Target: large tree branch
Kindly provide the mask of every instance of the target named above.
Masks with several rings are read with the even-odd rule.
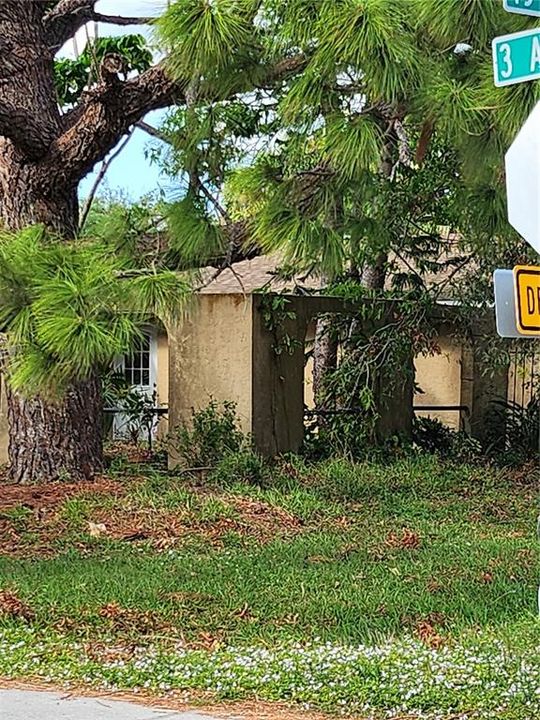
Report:
[[[126,81],[121,81],[118,76],[119,68],[117,55],[108,55],[103,58],[100,69],[100,82],[82,95],[79,105],[63,117],[63,133],[52,144],[45,161],[54,171],[50,181],[74,185],[113,149],[130,128],[141,121],[148,112],[177,104],[186,104],[186,96],[189,86],[189,78],[183,82],[172,80],[166,72],[164,63],[154,66],[137,77]],[[286,59],[267,69],[264,81],[265,86],[270,86],[303,69],[306,62],[305,55]]]
[[[60,177],[56,176],[55,183],[64,180],[69,184],[76,183],[92,170],[95,164],[103,159],[133,125],[140,121],[148,112],[175,104],[184,102],[184,87],[168,78],[162,65],[156,65],[133,79],[123,82],[114,74],[102,73],[102,81],[83,95],[79,106],[65,116],[63,133],[51,146],[46,162],[60,170]],[[106,67],[109,56],[105,56],[102,66]]]
[[[137,127],[142,130],[150,136],[170,145],[171,143],[171,138],[163,131],[142,120],[137,123]]]
[[[88,22],[100,22],[122,26],[147,24],[156,19],[152,17],[126,17],[114,15],[105,15],[95,11],[96,0],[60,0],[57,5],[44,15],[43,24],[49,49],[56,52],[81,28]]]
[[[92,16],[94,12],[94,7],[97,0],[60,0],[57,5],[45,14],[43,18],[43,23],[47,44],[50,50],[54,52],[58,51],[64,44],[68,40],[74,36],[79,29],[92,20]]]
[[[148,16],[139,16],[131,17],[101,14],[96,12],[93,16],[93,21],[109,24],[113,24],[119,26],[123,26],[147,24],[153,23],[156,19],[156,17]]]

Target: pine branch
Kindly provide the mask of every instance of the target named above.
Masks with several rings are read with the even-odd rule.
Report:
[[[197,173],[192,173],[190,181],[194,190],[199,190],[204,196],[214,207],[219,214],[228,224],[232,223],[231,217],[215,196],[210,192]],[[167,144],[171,144],[171,139],[164,132],[144,121],[139,121],[136,126],[151,136]]]

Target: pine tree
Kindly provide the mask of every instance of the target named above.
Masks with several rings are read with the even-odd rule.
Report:
[[[529,19],[505,13],[497,0],[175,0],[157,25],[165,61],[153,66],[138,41],[103,42],[77,64],[54,63],[54,54],[89,20],[128,25],[133,19],[101,16],[95,9],[96,0],[4,0],[0,13],[2,24],[0,123],[0,210],[5,230],[17,232],[36,224],[71,243],[79,235],[77,184],[150,110],[170,106],[179,108],[168,127],[177,149],[172,158],[188,176],[186,197],[171,211],[172,244],[181,268],[199,264],[209,256],[227,263],[240,251],[279,250],[295,267],[314,267],[330,279],[345,269],[363,273],[364,284],[381,288],[388,273],[391,249],[418,254],[418,241],[438,220],[433,213],[421,223],[422,232],[401,232],[397,188],[422,176],[421,161],[438,163],[448,155],[446,180],[453,193],[456,171],[462,187],[460,229],[469,232],[470,245],[483,252],[496,236],[503,251],[515,240],[503,217],[501,155],[539,95],[534,83],[496,91],[491,78],[489,43],[494,35],[527,27]],[[95,369],[63,375],[63,392],[53,403],[37,380],[43,352],[60,352],[51,337],[37,339],[39,317],[33,317],[25,349],[38,340],[39,351],[18,367],[10,400],[11,477],[16,481],[58,477],[62,472],[75,478],[91,475],[102,465]],[[18,338],[16,320],[10,318],[10,331]],[[44,293],[43,303],[54,301],[54,294]],[[443,214],[451,210],[443,193]]]
[[[170,72],[182,75],[191,67],[191,105],[171,118],[169,130],[176,149],[172,168],[188,168],[201,186],[190,184],[190,203],[182,204],[182,217],[200,215],[201,207],[217,218],[215,198],[228,199],[227,214],[251,223],[249,239],[265,251],[283,251],[286,261],[333,276],[351,263],[365,268],[364,281],[381,288],[388,273],[388,253],[392,248],[419,255],[414,233],[404,229],[411,217],[396,218],[396,211],[403,212],[407,193],[426,191],[429,174],[441,173],[440,194],[433,212],[423,224],[421,234],[459,219],[459,228],[475,246],[497,238],[520,245],[506,222],[502,160],[506,149],[538,98],[538,84],[525,84],[503,89],[493,87],[491,43],[493,36],[529,27],[532,20],[505,12],[501,3],[475,0],[231,0],[207,4],[190,0],[173,4],[160,25],[163,37],[170,46]],[[262,93],[256,82],[261,66],[289,64],[288,80]],[[448,193],[453,193],[454,206],[450,208]]]

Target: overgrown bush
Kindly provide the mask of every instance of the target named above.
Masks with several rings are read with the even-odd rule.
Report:
[[[416,417],[413,426],[413,440],[414,444],[426,452],[437,453],[444,455],[448,454],[452,448],[455,433],[447,426],[435,419],[428,417]]]
[[[381,462],[389,462],[412,452],[412,446],[410,440],[397,434],[392,435],[376,444],[366,431],[371,421],[365,414],[358,412],[344,412],[313,420],[307,423],[303,451],[303,455],[310,460],[323,460],[337,457],[346,459],[352,462],[371,460]]]
[[[482,448],[479,442],[465,433],[453,430],[438,420],[427,417],[416,417],[413,426],[413,442],[416,448],[429,453],[436,454],[446,459],[464,462],[470,462],[482,456]]]
[[[206,408],[199,410],[192,409],[190,422],[181,424],[170,432],[168,440],[169,446],[183,468],[215,468],[222,460],[230,455],[246,450],[249,446],[248,440],[239,428],[236,412],[236,405],[232,402],[219,403],[212,399]]]
[[[514,466],[521,465],[534,458],[538,457],[540,446],[540,406],[539,399],[535,396],[525,407],[513,401],[496,400],[491,403],[491,414],[488,420],[488,444],[486,451],[500,464],[506,466]],[[506,442],[501,442],[501,437],[506,438]]]
[[[336,414],[328,418],[324,417],[313,417],[306,423],[303,454],[311,460],[322,460],[337,456],[353,459],[360,459],[365,457],[368,450],[366,439],[365,427],[360,416],[347,413],[342,415]]]
[[[156,390],[150,395],[138,388],[130,385],[122,372],[113,369],[102,375],[102,388],[104,408],[115,408],[124,421],[119,429],[119,435],[134,445],[146,444],[149,450],[153,450],[153,434],[159,420],[154,409],[157,404],[157,395]],[[104,413],[104,432],[106,437],[112,435],[114,420],[114,413]]]
[[[219,463],[217,467],[210,476],[210,480],[221,487],[225,487],[237,484],[242,484],[261,487],[265,487],[271,484],[272,480],[271,466],[259,455],[249,448],[244,448],[243,450],[226,455]]]

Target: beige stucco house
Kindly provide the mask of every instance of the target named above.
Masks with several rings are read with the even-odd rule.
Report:
[[[164,438],[170,426],[190,419],[191,409],[205,407],[211,399],[235,401],[243,430],[251,434],[260,449],[268,454],[298,448],[302,440],[304,408],[313,406],[312,365],[305,362],[303,341],[313,340],[317,314],[343,311],[340,300],[313,295],[288,295],[296,319],[288,321],[290,334],[301,341],[297,352],[277,356],[273,349],[274,339],[261,320],[262,287],[280,293],[287,292],[286,284],[275,276],[276,262],[266,257],[259,257],[225,270],[215,277],[215,271],[207,272],[208,281],[196,297],[184,320],[169,328],[149,324],[145,329],[143,341],[129,355],[119,359],[117,367],[133,386],[154,397],[155,404],[168,410],[157,422],[156,434]],[[400,396],[386,398],[386,422],[397,428],[412,417],[412,406],[418,415],[430,415],[456,430],[461,428],[481,434],[486,407],[494,397],[506,397],[517,369],[492,377],[486,376],[470,346],[456,336],[453,326],[441,309],[438,340],[439,354],[415,358],[417,393],[412,397],[412,385]],[[0,458],[7,461],[7,430],[4,395],[0,399]],[[122,416],[116,416],[113,429],[116,434],[122,434]],[[489,317],[479,329],[479,336],[485,332]]]
[[[234,392],[236,399],[242,395],[241,388],[249,385],[249,378],[240,376],[233,357],[228,357],[227,349],[230,345],[232,335],[238,332],[231,327],[242,326],[242,314],[248,315],[248,297],[262,288],[284,293],[292,284],[276,278],[276,263],[274,259],[263,256],[236,264],[234,270],[226,269],[202,289],[196,335],[187,336],[183,342],[199,344],[202,336],[210,337],[213,351],[221,355],[222,349],[226,358],[220,366],[222,373],[235,373]],[[417,410],[419,415],[429,415],[438,419],[454,429],[467,426],[467,411],[463,408],[471,406],[470,390],[468,383],[470,361],[467,350],[456,336],[452,325],[442,323],[438,340],[440,354],[417,357],[415,361],[416,383],[420,390],[414,398],[415,407],[442,408],[446,409]],[[308,360],[305,369],[303,392],[305,405],[310,409],[314,406],[312,386],[312,361]],[[165,397],[165,378],[169,378],[169,371],[162,367],[168,360],[164,349],[159,358],[160,370],[159,376],[163,379],[163,388],[159,388],[159,397]],[[316,316],[308,322],[305,340],[308,345],[315,337]],[[198,352],[196,364],[202,373],[206,372],[206,358]],[[210,397],[210,392],[204,393],[201,402]],[[247,332],[247,322],[242,332]],[[316,287],[316,280],[310,287]],[[305,288],[305,278],[301,283]]]
[[[213,270],[207,271],[208,283],[201,290],[182,326],[169,330],[171,339],[163,328],[148,327],[149,340],[150,384],[155,387],[157,404],[171,406],[172,419],[164,416],[159,422],[159,435],[165,435],[170,422],[188,418],[192,407],[203,407],[212,398],[219,400],[235,400],[245,431],[253,432],[252,415],[255,410],[254,382],[263,369],[254,365],[253,310],[253,294],[265,288],[274,292],[286,292],[292,285],[276,277],[276,260],[264,256],[235,264],[234,270],[226,269],[216,277]],[[476,392],[474,391],[475,363],[471,349],[457,336],[452,322],[440,322],[437,343],[441,352],[434,355],[420,356],[415,359],[416,383],[417,390],[413,401],[416,415],[434,417],[452,428],[471,430],[474,403],[478,406],[480,387],[486,389],[486,380],[480,380],[476,371]],[[303,372],[302,403],[309,408],[313,407],[312,376],[312,362],[308,361]],[[306,322],[304,341],[308,344],[315,336],[316,311]],[[493,386],[487,389],[486,401],[499,391]],[[316,301],[311,295],[302,301],[305,305]],[[510,370],[510,388],[516,368]]]
[[[213,271],[207,274],[211,280],[201,291],[185,321],[169,331],[169,342],[163,332],[158,332],[157,357],[158,399],[169,397],[169,418],[161,420],[160,433],[166,432],[167,424],[189,419],[192,407],[204,407],[211,399],[235,401],[244,430],[259,437],[261,447],[269,452],[288,446],[287,432],[282,428],[269,432],[265,424],[284,423],[292,398],[296,415],[313,406],[311,361],[304,363],[303,347],[297,363],[292,362],[282,371],[286,377],[277,378],[268,346],[270,340],[257,315],[261,287],[276,292],[287,292],[287,283],[275,277],[276,262],[266,256],[235,264],[234,270],[226,269],[216,278]],[[482,418],[488,404],[496,397],[506,398],[509,376],[486,377],[469,344],[457,336],[453,324],[442,317],[437,341],[440,353],[415,358],[416,388],[413,403],[416,415],[433,417],[454,429],[463,429],[481,434]],[[306,297],[290,295],[300,321],[293,331],[308,344],[314,337],[317,314],[331,308],[334,301],[312,295]],[[484,323],[478,330],[479,336],[487,330]],[[400,414],[399,404],[393,414]],[[275,412],[280,403],[282,413]],[[284,399],[283,391],[291,396]]]

